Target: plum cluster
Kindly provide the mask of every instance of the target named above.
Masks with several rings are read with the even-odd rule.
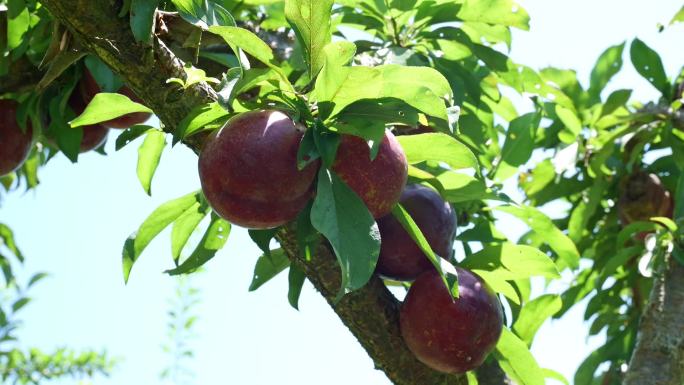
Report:
[[[26,123],[26,129],[22,130],[17,121],[17,113],[19,106],[16,101],[8,99],[0,99],[0,176],[7,175],[20,167],[28,157],[33,144],[34,131],[29,119]],[[89,151],[98,147],[105,141],[110,128],[124,129],[144,122],[150,118],[151,114],[147,113],[130,113],[102,123],[83,127],[83,134],[79,149],[81,153]],[[80,115],[97,93],[102,91],[89,71],[85,70],[81,79],[70,95],[67,104],[75,115]],[[142,102],[128,87],[122,86],[117,92],[127,96],[134,101]],[[47,138],[48,142],[55,146],[55,138]]]
[[[377,222],[382,241],[376,272],[386,278],[405,281],[415,281],[408,292],[400,313],[401,333],[408,347],[420,361],[437,370],[450,373],[463,373],[480,365],[495,346],[502,330],[503,316],[498,298],[479,277],[464,269],[457,269],[460,295],[455,299],[444,284],[441,276],[390,211],[399,202],[406,209],[423,233],[431,247],[441,258],[450,259],[456,227],[455,211],[437,192],[421,185],[406,185],[408,173],[407,159],[401,146],[392,133],[387,130],[375,158],[371,160],[369,146],[362,138],[343,134],[331,169],[361,198]],[[316,160],[302,169],[297,168],[297,154],[305,129],[282,112],[271,110],[245,112],[232,118],[220,129],[208,137],[200,153],[198,167],[203,191],[212,208],[222,217],[239,226],[254,229],[274,228],[293,220],[315,194],[314,183],[321,162]]]

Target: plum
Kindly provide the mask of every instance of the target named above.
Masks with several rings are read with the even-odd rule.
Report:
[[[418,184],[406,186],[401,196],[400,203],[411,216],[436,254],[446,259],[450,258],[456,227],[456,218],[453,209],[450,204],[444,201],[439,194],[430,188]],[[389,214],[377,220],[382,242],[376,271],[382,276],[401,281],[412,280],[426,270],[432,268],[432,264],[421,250],[393,215]]]
[[[621,185],[622,190],[618,202],[618,210],[620,221],[624,226],[636,221],[646,221],[651,217],[663,216],[672,218],[673,212],[673,201],[670,192],[666,190],[657,175],[642,171],[638,171],[629,176]]]
[[[22,165],[29,155],[33,142],[33,131],[29,121],[27,125],[25,132],[22,131],[17,121],[17,113],[18,105],[14,100],[0,99],[0,176],[11,173]]]
[[[303,136],[303,128],[282,112],[271,110],[245,112],[232,118],[219,130],[209,136],[199,156],[199,173],[203,191],[212,208],[223,218],[239,226],[255,229],[264,229],[277,227],[293,220],[305,206],[313,194],[313,184],[320,162],[316,161],[309,164],[302,171],[297,169],[297,152]]]
[[[456,268],[459,281],[459,297],[454,299],[436,270],[429,270],[421,274],[411,286],[400,311],[400,327],[402,336],[409,349],[419,361],[440,372],[457,374],[471,370],[481,365],[487,356],[494,348],[502,332],[503,322],[503,315],[500,302],[492,290],[478,277],[468,270]]]
[[[389,213],[399,200],[408,176],[408,163],[403,150],[394,135],[387,130],[374,160],[370,160],[370,149],[366,141],[362,138],[350,135],[342,135],[340,143],[332,169],[364,202],[373,216],[377,219]]]

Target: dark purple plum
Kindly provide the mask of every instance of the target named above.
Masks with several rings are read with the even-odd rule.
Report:
[[[222,217],[239,226],[255,229],[273,228],[284,224],[294,219],[313,195],[313,184],[320,162],[313,162],[300,171],[297,167],[297,153],[303,134],[303,128],[282,112],[267,110],[242,113],[232,118],[219,130],[209,136],[199,156],[199,173],[203,191],[212,208]]]
[[[409,349],[417,359],[435,370],[446,373],[462,373],[476,368],[482,364],[487,356],[494,348],[501,334],[503,325],[503,316],[500,302],[492,290],[477,276],[465,269],[457,268],[459,283],[459,298],[453,298],[436,270],[429,270],[420,275],[410,288],[400,311],[400,326],[402,336]]]
[[[362,199],[371,213],[376,219],[388,214],[399,200],[408,176],[408,162],[400,144],[391,132],[387,131],[381,143],[377,156],[371,162],[370,155],[370,149],[366,141],[362,138],[350,135],[342,135],[341,140],[332,169]]]
[[[673,218],[674,203],[671,194],[665,188],[657,175],[640,171],[629,176],[621,185],[621,191],[618,203],[618,212],[621,223],[625,226],[636,221],[647,221],[652,217],[664,217]],[[637,235],[638,239],[644,239],[648,233],[644,232]]]
[[[453,209],[450,204],[444,201],[439,194],[430,188],[418,184],[406,186],[401,196],[400,203],[411,216],[425,237],[434,252],[443,258],[448,259],[451,254],[456,227],[456,219]],[[406,231],[391,213],[377,221],[382,241],[379,258],[376,271],[382,276],[396,280],[405,281],[413,280],[423,272],[432,268],[432,264]]]
[[[8,174],[12,172],[21,166],[27,158],[32,146],[33,131],[29,121],[27,125],[25,132],[23,132],[17,121],[17,113],[18,105],[14,100],[0,99],[0,176]]]

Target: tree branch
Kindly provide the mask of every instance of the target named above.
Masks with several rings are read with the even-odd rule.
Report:
[[[623,385],[681,385],[684,374],[684,267],[671,257],[668,257],[665,267],[659,276],[655,278],[649,301],[640,322],[638,339],[628,369]]]
[[[164,131],[172,132],[180,121],[195,107],[216,100],[216,92],[205,84],[198,84],[183,90],[175,85],[166,83],[167,79],[173,77],[184,78],[183,64],[159,38],[155,38],[153,46],[148,47],[135,42],[126,19],[118,18],[117,0],[41,0],[54,16],[64,24],[83,45],[112,68],[145,103],[153,109],[164,125]],[[340,269],[328,244],[324,241],[310,260],[301,259],[297,246],[295,229],[290,226],[282,229],[278,234],[278,238],[291,259],[296,264],[306,273],[307,277],[328,301],[333,309],[366,350],[375,363],[396,385],[466,385],[465,376],[446,375],[432,370],[415,359],[404,343],[399,331],[398,314],[399,303],[376,276],[363,288],[347,295],[338,303],[334,303],[334,298],[340,286]],[[184,143],[197,152],[201,149],[202,138],[194,137]]]

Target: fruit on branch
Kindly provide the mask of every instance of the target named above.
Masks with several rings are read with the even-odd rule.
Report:
[[[80,145],[79,152],[83,153],[97,148],[104,143],[107,137],[109,130],[108,128],[100,124],[94,124],[96,125],[82,126],[83,134]],[[72,93],[68,101],[69,106],[77,116],[83,113],[87,105],[82,95],[76,88]]]
[[[112,128],[125,129],[137,124],[143,123],[149,119],[151,115],[150,113],[142,112],[137,112],[124,115],[114,119],[100,123],[103,126]],[[84,72],[78,87],[83,96],[83,100],[87,101],[86,105],[92,100],[97,93],[102,92],[96,81],[90,72],[86,69]],[[137,103],[143,103],[141,99],[137,97],[131,89],[123,85],[117,92],[128,97],[128,98]]]
[[[199,156],[199,174],[203,191],[212,208],[221,216],[232,223],[246,228],[261,229],[273,228],[284,224],[294,219],[312,197],[314,181],[320,162],[313,162],[300,171],[297,167],[297,153],[303,135],[304,127],[293,122],[291,118],[279,111],[266,110],[247,112],[233,117],[219,130],[209,136]]]
[[[367,206],[373,217],[377,219],[388,214],[399,200],[408,176],[408,163],[404,152],[394,135],[387,130],[374,160],[370,160],[370,149],[366,141],[362,138],[350,135],[342,135],[340,143],[332,169],[351,189],[357,193]]]
[[[646,221],[652,217],[672,217],[673,213],[673,201],[670,192],[666,190],[657,175],[641,171],[633,173],[620,184],[621,192],[618,202],[618,212],[621,223],[625,226],[636,221]]]
[[[456,218],[453,209],[450,204],[444,201],[439,194],[432,189],[421,185],[407,185],[401,196],[400,203],[410,215],[425,237],[434,252],[443,258],[448,259],[451,254],[456,225]],[[382,242],[376,270],[382,276],[397,280],[413,280],[423,272],[432,268],[432,264],[406,231],[391,213],[377,220]]]
[[[468,270],[456,268],[459,282],[459,298],[453,298],[436,270],[429,270],[420,275],[410,288],[400,311],[400,328],[403,339],[416,358],[433,369],[447,373],[462,373],[473,369],[481,365],[487,356],[494,348],[501,334],[503,325],[503,316],[500,302],[492,290],[478,277]]]
[[[0,100],[0,176],[8,174],[12,172],[21,166],[27,158],[32,146],[33,130],[28,120],[25,132],[23,132],[17,121],[17,113],[18,105],[14,100],[3,100]]]

